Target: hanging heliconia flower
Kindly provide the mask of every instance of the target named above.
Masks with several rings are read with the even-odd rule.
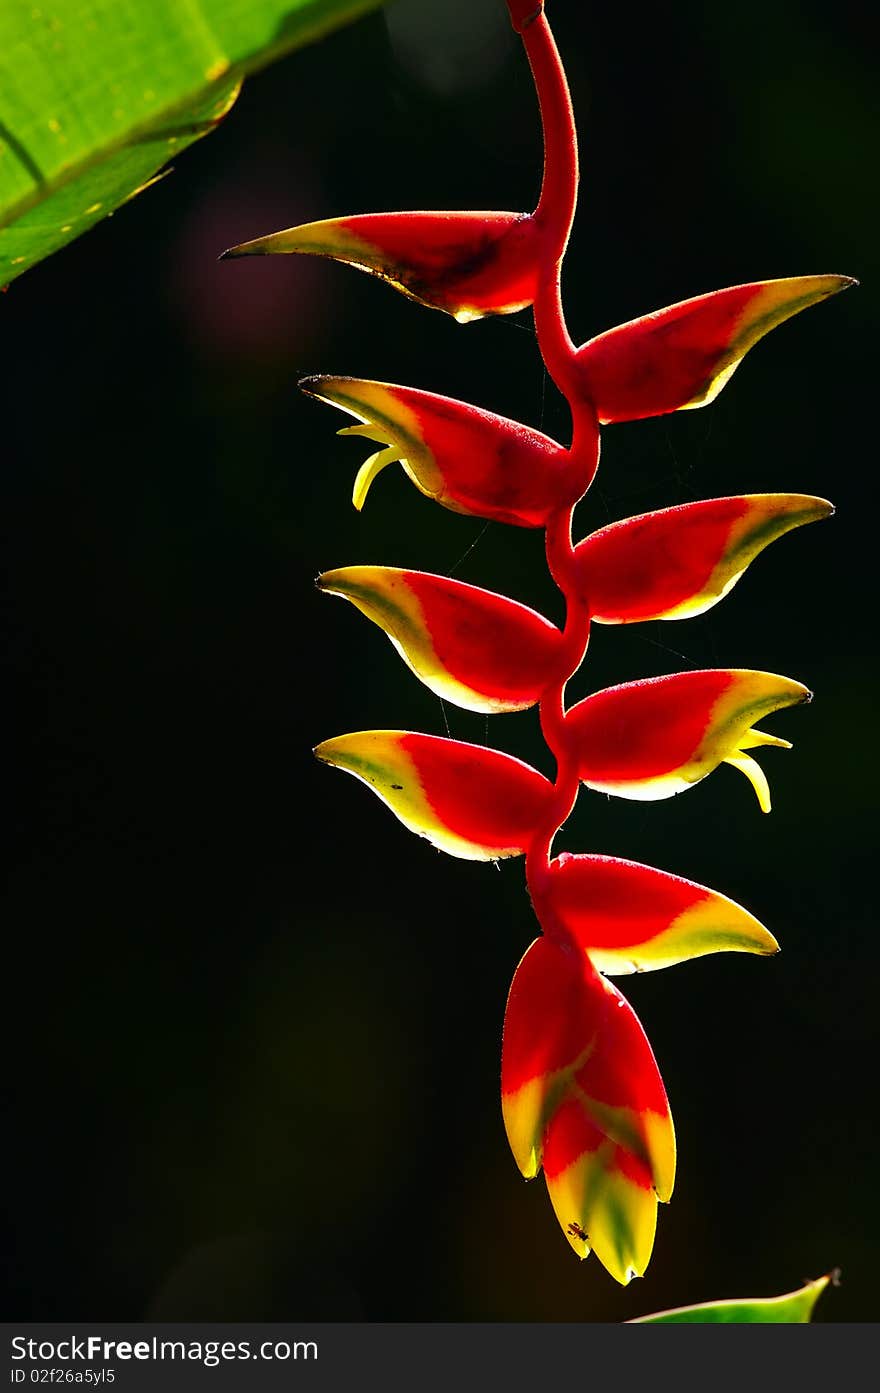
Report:
[[[778,946],[766,927],[726,896],[674,874],[630,861],[589,854],[552,856],[552,840],[572,810],[580,785],[625,798],[659,800],[686,790],[726,763],[746,774],[765,813],[771,808],[767,778],[750,750],[790,743],[757,726],[775,711],[811,700],[801,682],[764,672],[735,669],[682,672],[611,687],[567,708],[564,689],[586,652],[591,621],[614,625],[700,614],[726,595],[769,542],[834,510],[824,499],[798,494],[762,494],[704,500],[618,521],[572,545],[572,513],[599,465],[599,426],[703,406],[712,401],[759,338],[794,314],[854,283],[835,274],[755,282],[699,296],[607,331],[576,348],[564,323],[559,272],[574,217],[578,180],[577,146],[568,86],[540,0],[507,0],[535,78],[544,135],[544,178],[535,212],[374,213],[319,221],[244,243],[226,256],[299,252],[335,258],[380,277],[414,299],[465,321],[533,306],[541,356],[572,411],[573,439],[568,449],[531,428],[474,406],[410,387],[325,375],[303,379],[302,390],[357,420],[341,431],[377,445],[356,475],[352,502],[360,510],[377,475],[396,461],[420,493],[449,509],[521,527],[545,528],[548,565],[567,605],[564,630],[515,600],[446,577],[382,566],[350,565],[319,576],[318,587],[346,599],[385,632],[413,674],[437,695],[469,710],[495,714],[537,706],[558,770],[553,782],[525,763],[487,747],[401,730],[364,731],[325,740],[315,755],[366,783],[407,827],[455,857],[488,861],[524,855],[528,888],[542,931],[517,967],[507,1004],[502,1051],[502,1104],[509,1143],[524,1177],[543,1171],[555,1214],[572,1249],[583,1258],[592,1250],[620,1283],[645,1272],[654,1241],[657,1205],[672,1195],[676,1144],[666,1093],[645,1031],[608,976],[662,968],[721,951],[773,954]]]

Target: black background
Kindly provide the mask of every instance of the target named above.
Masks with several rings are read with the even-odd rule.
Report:
[[[550,15],[568,68],[582,138],[582,201],[565,271],[566,307],[576,340],[688,295],[751,279],[833,271],[861,277],[863,286],[794,320],[760,344],[711,408],[607,430],[598,482],[578,513],[578,532],[654,507],[725,493],[795,490],[831,497],[838,515],[777,543],[719,608],[694,621],[597,630],[571,696],[635,677],[699,666],[763,667],[807,682],[817,701],[771,721],[796,749],[765,754],[775,811],[764,819],[745,780],[725,767],[685,797],[645,806],[585,792],[558,845],[630,856],[709,884],[749,906],[783,943],[776,960],[721,956],[624,982],[661,1063],[677,1126],[680,1174],[645,1280],[621,1290],[594,1259],[578,1266],[555,1222],[541,1181],[524,1185],[506,1148],[498,1099],[499,1034],[510,975],[535,931],[518,861],[493,868],[446,859],[409,833],[359,785],[313,763],[311,745],[346,730],[399,726],[445,734],[443,712],[360,614],[313,591],[318,570],[366,561],[449,572],[561,615],[537,533],[482,524],[432,507],[394,469],[381,476],[360,516],[348,500],[362,445],[333,436],[342,419],[295,392],[298,375],[325,370],[407,383],[471,400],[565,437],[566,411],[544,379],[528,315],[462,327],[341,266],[300,257],[217,264],[224,246],[312,218],[388,207],[531,208],[540,175],[540,136],[530,75],[499,0],[401,0],[252,79],[222,129],[183,155],[172,175],[88,236],[15,283],[0,304],[4,354],[3,458],[9,773],[6,1013],[13,1027],[6,1072],[14,1082],[4,1149],[9,1319],[620,1320],[682,1301],[783,1291],[839,1263],[844,1284],[820,1303],[820,1320],[876,1320],[876,709],[874,447],[877,119],[869,45],[850,5],[788,0],[637,8],[555,0]],[[534,712],[494,719],[488,740],[553,773]],[[446,708],[453,736],[485,742],[485,720]]]

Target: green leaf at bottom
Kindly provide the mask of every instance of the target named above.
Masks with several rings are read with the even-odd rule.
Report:
[[[720,1301],[677,1308],[641,1317],[626,1323],[809,1323],[817,1300],[831,1279],[829,1274],[807,1284],[795,1292],[772,1298],[751,1298]]]

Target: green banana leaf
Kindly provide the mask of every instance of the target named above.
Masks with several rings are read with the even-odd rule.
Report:
[[[45,257],[76,238],[152,182],[169,159],[215,127],[235,102],[243,76],[377,6],[382,0],[4,0],[0,7],[0,286],[4,286]]]
[[[772,1298],[750,1298],[739,1300],[727,1300],[677,1308],[642,1317],[627,1323],[809,1323],[818,1298],[832,1279],[832,1273],[807,1284],[795,1292]]]

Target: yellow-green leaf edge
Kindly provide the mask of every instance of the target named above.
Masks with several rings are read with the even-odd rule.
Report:
[[[5,287],[29,268],[85,232],[151,183],[168,160],[214,128],[232,106],[245,76],[380,5],[383,0],[42,0],[5,0],[0,7],[0,287]]]
[[[809,1323],[817,1301],[835,1274],[828,1274],[806,1284],[796,1291],[773,1298],[753,1298],[726,1300],[676,1308],[638,1318],[626,1323]]]

